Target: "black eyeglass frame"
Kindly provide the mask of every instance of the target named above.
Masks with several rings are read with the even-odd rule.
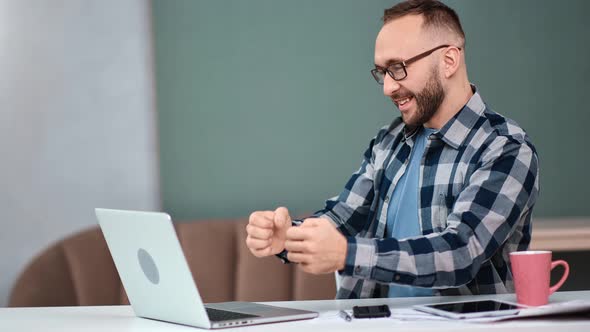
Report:
[[[444,44],[446,45],[441,45],[429,50],[419,54],[409,59],[399,62],[393,63],[385,68],[375,68],[370,71],[373,77],[380,85],[384,85],[385,72],[392,78],[396,81],[401,81],[407,77],[407,66],[431,54],[435,51],[439,49],[447,47],[451,47],[453,45]],[[395,69],[403,69],[403,77],[396,78],[394,71],[391,68],[395,66],[402,66]],[[461,50],[461,47],[456,47],[460,50]],[[380,78],[379,74],[383,75]]]

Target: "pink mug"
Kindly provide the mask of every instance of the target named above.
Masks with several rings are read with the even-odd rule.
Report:
[[[563,285],[569,274],[569,266],[567,262],[562,260],[552,261],[552,251],[521,251],[509,253],[517,299],[518,303],[531,306],[538,306],[547,304],[549,296],[559,289]],[[558,265],[562,265],[565,269],[564,274],[556,285],[550,287],[550,271]]]

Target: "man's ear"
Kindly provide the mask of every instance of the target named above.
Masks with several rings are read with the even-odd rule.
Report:
[[[455,74],[459,67],[461,59],[461,52],[459,48],[452,46],[446,49],[443,54],[443,66],[445,78],[449,78]]]

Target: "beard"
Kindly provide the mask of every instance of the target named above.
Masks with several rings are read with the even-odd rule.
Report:
[[[417,107],[415,112],[406,116],[402,113],[402,119],[407,126],[421,126],[432,118],[444,100],[445,98],[445,93],[436,68],[433,68],[425,87],[420,92],[415,93],[403,88],[390,97],[393,99],[399,99],[405,96],[411,96],[415,99]]]

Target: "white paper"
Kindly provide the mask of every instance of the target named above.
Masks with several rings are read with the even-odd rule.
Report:
[[[509,316],[491,317],[469,319],[465,321],[472,322],[479,322],[483,323],[488,322],[492,322],[525,318],[530,317],[538,317],[558,315],[579,314],[590,313],[590,301],[584,300],[573,300],[575,301],[559,302],[537,307],[532,307],[520,310],[518,314]]]

